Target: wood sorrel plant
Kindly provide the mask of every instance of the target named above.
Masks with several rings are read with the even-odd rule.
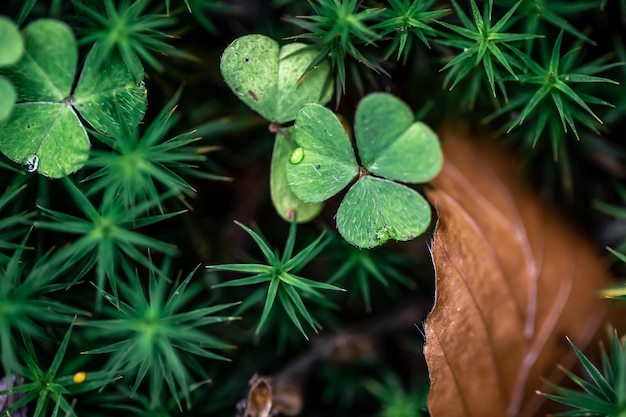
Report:
[[[433,301],[432,229],[453,228],[433,210],[427,197],[439,172],[447,166],[440,140],[449,125],[499,132],[489,147],[505,144],[524,158],[520,180],[538,181],[543,195],[557,201],[607,248],[619,273],[625,260],[624,193],[624,45],[626,2],[521,0],[308,0],[104,0],[5,0],[0,9],[0,416],[109,416],[121,413],[142,416],[233,416],[265,417],[271,415],[423,415],[429,381],[441,381],[420,363],[423,337],[413,324],[422,322]],[[596,366],[572,345],[587,375],[567,374],[582,391],[554,387],[545,396],[569,407],[566,413],[623,414],[623,343],[615,334]],[[601,289],[607,298],[625,298],[623,284]],[[456,248],[464,248],[464,230],[450,230]],[[457,333],[465,349],[476,348],[472,334]],[[475,160],[459,166],[477,171]]]

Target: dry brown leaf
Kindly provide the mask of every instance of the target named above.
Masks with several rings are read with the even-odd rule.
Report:
[[[429,407],[432,417],[534,416],[543,399],[534,392],[545,387],[543,381],[555,378],[557,365],[571,366],[571,350],[565,342],[566,334],[581,348],[588,344],[605,318],[607,305],[597,294],[597,289],[610,281],[605,267],[586,239],[576,231],[556,212],[543,206],[533,192],[519,183],[515,163],[510,156],[471,142],[457,133],[445,132],[440,136],[443,143],[445,162],[441,174],[433,181],[434,189],[427,193],[439,216],[432,249],[437,281],[435,305],[426,322],[426,340],[425,353],[431,380]]]

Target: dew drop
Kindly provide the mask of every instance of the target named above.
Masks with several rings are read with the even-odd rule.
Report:
[[[383,244],[387,242],[388,241],[390,237],[389,232],[386,227],[384,227],[376,231],[376,235],[375,237],[377,241],[379,244]]]
[[[29,172],[34,172],[38,169],[39,157],[36,155],[30,155],[27,159],[25,163],[26,169]]]
[[[298,147],[292,151],[289,158],[289,162],[292,164],[298,164],[303,160],[304,156],[303,148],[302,147]]]

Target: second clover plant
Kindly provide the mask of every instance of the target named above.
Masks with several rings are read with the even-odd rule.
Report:
[[[356,159],[350,140],[341,123],[333,112],[318,104],[306,104],[298,114],[294,128],[295,141],[299,147],[294,150],[287,166],[288,182],[296,196],[306,202],[321,202],[335,195],[358,177],[357,181],[347,192],[338,210],[336,218],[338,230],[345,240],[358,247],[369,248],[381,245],[390,239],[402,241],[412,239],[424,232],[430,223],[431,211],[425,199],[414,190],[397,182],[422,183],[432,179],[441,169],[443,158],[438,138],[430,128],[421,122],[414,122],[413,112],[405,103],[390,94],[374,93],[364,98],[357,107],[354,130],[360,163]]]
[[[410,240],[424,232],[430,223],[431,211],[425,199],[414,190],[397,182],[420,183],[431,180],[441,169],[443,158],[437,137],[431,129],[421,122],[414,122],[415,117],[410,107],[390,94],[378,93],[372,94],[361,100],[356,113],[355,132],[359,161],[355,156],[350,140],[337,116],[322,105],[330,99],[329,67],[327,63],[315,64],[316,52],[297,43],[280,47],[271,39],[261,35],[248,35],[237,39],[226,48],[221,58],[221,70],[227,84],[242,101],[273,124],[273,131],[277,132],[272,161],[270,185],[273,203],[279,214],[287,220],[309,221],[320,213],[322,202],[339,192],[358,177],[358,181],[349,189],[337,213],[337,227],[345,240],[359,248],[372,248],[392,239],[401,241]],[[282,125],[295,119],[295,126]]]

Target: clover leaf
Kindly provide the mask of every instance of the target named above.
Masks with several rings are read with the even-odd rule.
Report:
[[[355,125],[355,135],[360,158],[363,165],[370,173],[390,179],[414,183],[426,182],[432,178],[439,172],[442,162],[442,155],[439,143],[431,129],[421,122],[414,123],[414,116],[410,107],[400,100],[389,94],[375,93],[363,98],[357,107]]]
[[[339,207],[336,218],[338,230],[347,241],[358,247],[369,248],[381,245],[391,239],[401,241],[411,240],[426,230],[430,222],[431,214],[430,208],[426,200],[414,190],[404,185],[389,180],[368,175],[364,175],[350,188]]]
[[[301,78],[308,66],[315,57],[317,52],[300,43],[291,43],[281,47],[271,38],[258,34],[253,34],[238,38],[227,47],[221,58],[221,71],[226,83],[243,102],[271,122],[281,124],[294,120],[298,111],[305,103],[326,103],[331,99],[332,85],[329,81],[330,69],[328,63],[321,63],[314,69]]]
[[[287,177],[289,186],[298,198],[307,202],[321,202],[338,193],[358,176],[356,183],[349,189],[339,207],[336,218],[339,232],[349,243],[362,248],[371,248],[382,244],[391,239],[402,241],[411,239],[423,233],[430,223],[431,211],[425,199],[414,190],[393,180],[412,183],[428,181],[438,173],[443,163],[443,157],[437,136],[429,127],[420,122],[413,122],[413,114],[407,105],[392,95],[384,93],[377,93],[366,96],[358,105],[355,117],[355,134],[361,165],[357,163],[350,140],[339,120],[333,112],[318,104],[307,104],[298,113],[294,127],[294,139],[298,146],[287,163]]]
[[[139,123],[146,109],[146,97],[143,82],[135,83],[129,71],[118,56],[112,57],[110,67],[106,72],[98,73],[93,67],[93,59],[88,55],[75,90],[71,95],[75,79],[78,57],[77,43],[69,27],[60,21],[49,19],[40,19],[28,25],[22,32],[25,52],[18,62],[0,71],[13,83],[17,93],[17,102],[10,117],[0,124],[0,150],[10,159],[25,166],[30,173],[36,171],[45,176],[57,178],[67,175],[82,167],[88,158],[90,145],[87,132],[80,119],[78,113],[96,129],[105,132],[103,120],[114,125],[120,112],[129,123]]]
[[[0,66],[5,66],[12,65],[20,59],[23,53],[24,47],[22,37],[16,24],[10,19],[4,16],[0,16],[0,44],[2,47],[0,50]],[[14,107],[17,96],[14,88],[11,82],[4,77],[0,76],[0,122],[9,117]]]
[[[297,222],[306,222],[316,217],[320,212],[323,206],[321,203],[306,203],[296,197],[292,191],[288,184],[286,169],[287,162],[292,154],[296,149],[296,145],[292,138],[293,127],[281,129],[276,135],[271,164],[270,177],[270,193],[273,204],[280,216],[287,221],[291,221],[295,218]]]
[[[273,39],[257,34],[239,37],[227,47],[221,58],[221,71],[227,84],[239,98],[251,108],[273,124],[283,124],[294,120],[299,110],[307,103],[328,103],[332,94],[332,80],[329,76],[330,68],[327,62],[321,63],[303,77],[310,64],[316,56],[317,52],[299,43],[292,43],[280,47]],[[285,164],[295,147],[289,127],[277,128],[270,174],[270,189],[273,204],[281,217],[290,222],[295,214],[297,222],[307,222],[318,215],[323,205],[302,201],[295,196],[287,184]]]

